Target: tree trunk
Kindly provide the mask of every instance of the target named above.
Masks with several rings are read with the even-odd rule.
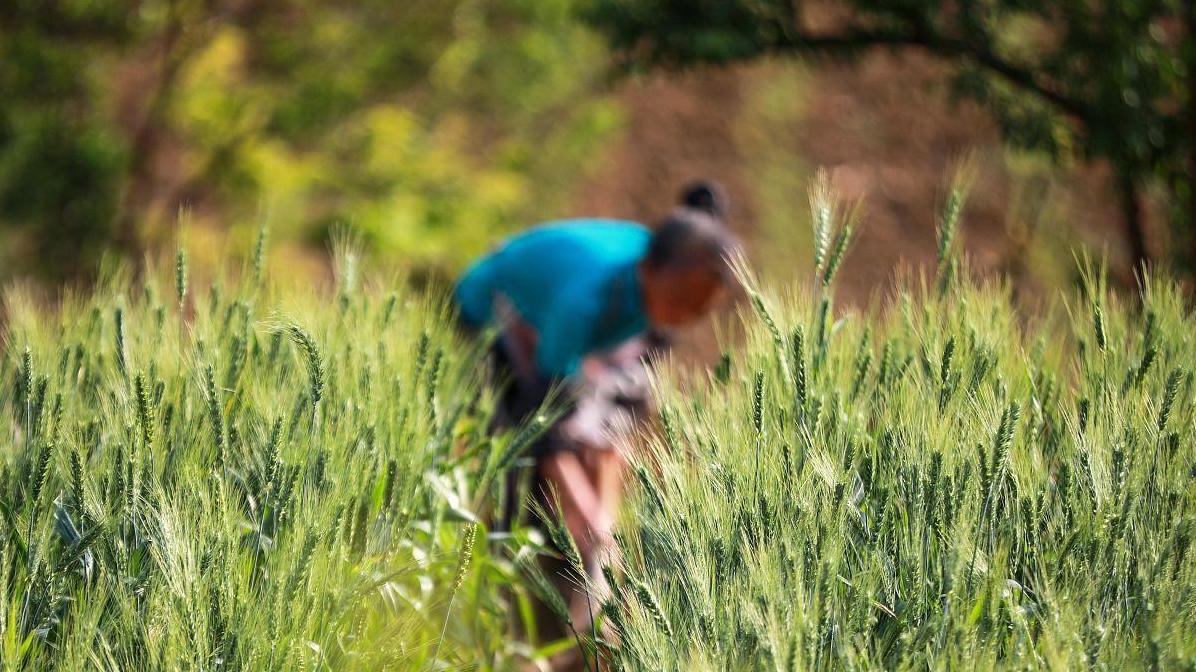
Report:
[[[1132,176],[1123,171],[1119,171],[1118,178],[1125,230],[1126,241],[1129,248],[1133,273],[1141,272],[1150,260],[1148,251],[1139,190]]]
[[[147,204],[152,201],[156,181],[152,165],[164,132],[165,119],[175,92],[178,76],[188,55],[179,45],[183,35],[183,23],[178,0],[170,0],[168,7],[168,20],[159,39],[160,59],[158,78],[155,88],[148,93],[145,114],[133,132],[130,143],[129,161],[125,168],[118,212],[114,226],[113,240],[115,247],[136,263],[143,254],[142,238],[137,226]],[[134,263],[135,272],[139,272],[139,264]]]

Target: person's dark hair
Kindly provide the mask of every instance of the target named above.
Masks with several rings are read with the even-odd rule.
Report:
[[[735,240],[720,220],[709,212],[691,207],[681,207],[672,211],[656,228],[650,240],[646,256],[646,263],[657,269],[674,268],[695,263],[707,263],[716,265],[721,273],[725,268],[725,258],[736,246]]]
[[[686,185],[681,192],[680,201],[681,206],[700,210],[720,220],[725,220],[727,215],[728,201],[725,191],[719,183],[709,180],[697,180]]]

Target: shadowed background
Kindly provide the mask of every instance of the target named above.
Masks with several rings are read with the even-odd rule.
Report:
[[[843,196],[864,201],[865,224],[843,275],[844,298],[860,302],[890,284],[897,265],[932,262],[934,216],[947,178],[962,157],[969,157],[975,179],[962,234],[979,271],[1006,271],[1023,297],[1074,282],[1072,250],[1088,246],[1105,255],[1124,284],[1142,259],[1191,269],[1191,179],[1191,13],[1179,2],[1044,3],[1037,9],[999,0],[985,3],[711,2],[700,0],[412,0],[407,2],[308,0],[98,0],[91,2],[15,0],[0,10],[0,279],[27,278],[46,286],[91,280],[104,252],[135,258],[184,244],[200,269],[249,246],[259,225],[268,224],[274,244],[271,262],[293,276],[327,276],[327,244],[336,229],[347,229],[379,258],[424,279],[445,280],[503,235],[538,221],[568,215],[611,215],[651,222],[666,211],[682,182],[701,175],[726,182],[733,200],[732,223],[767,274],[801,274],[809,240],[805,190],[813,171],[825,165]]]

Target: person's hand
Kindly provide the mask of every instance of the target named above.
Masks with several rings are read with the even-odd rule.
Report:
[[[596,572],[601,575],[601,568],[605,566],[616,569],[622,566],[622,554],[617,542],[609,530],[596,535],[594,547],[594,562],[595,568],[591,573]]]

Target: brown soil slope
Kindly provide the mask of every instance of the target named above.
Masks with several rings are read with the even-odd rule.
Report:
[[[752,128],[751,101],[761,87],[775,86],[779,73],[794,66],[775,63],[656,76],[624,82],[617,93],[627,114],[627,133],[605,167],[577,191],[575,213],[611,215],[652,221],[663,213],[680,184],[696,176],[716,177],[727,185],[734,201],[733,225],[751,243],[761,242],[758,230],[769,203],[763,202],[761,176],[770,177],[772,168],[759,162],[762,149],[792,155],[804,166],[803,184],[817,167],[827,167],[842,195],[865,200],[866,222],[842,274],[842,293],[856,303],[889,286],[899,265],[931,265],[934,255],[934,213],[946,179],[962,154],[971,154],[977,173],[962,232],[967,250],[980,271],[1008,270],[1021,291],[1044,288],[1041,271],[1058,279],[1073,262],[1068,247],[1083,242],[1106,248],[1115,267],[1125,250],[1116,207],[1099,166],[1060,170],[1006,152],[991,118],[974,104],[951,102],[945,90],[945,65],[917,54],[876,53],[855,64],[823,64],[804,71],[791,103],[791,119],[771,128]],[[805,260],[809,253],[799,242],[782,243],[781,253]],[[1037,255],[1029,255],[1026,227],[1032,227]],[[1036,268],[1027,270],[1027,257],[1034,256]],[[768,136],[752,140],[752,132]],[[792,198],[805,199],[800,189]],[[804,219],[791,226],[806,227]]]

